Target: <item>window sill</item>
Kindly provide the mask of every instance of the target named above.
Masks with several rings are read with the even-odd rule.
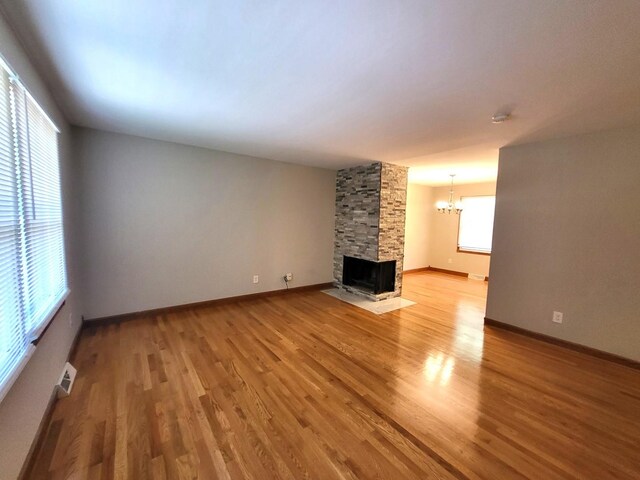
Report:
[[[50,326],[55,318],[62,309],[66,303],[66,300],[69,294],[69,289],[67,289],[50,313],[40,327],[33,333],[33,337],[31,343],[35,346],[41,341]]]
[[[492,254],[489,252],[481,252],[469,250],[465,250],[460,248],[461,247],[457,247],[457,253],[473,254],[478,255],[490,256]]]
[[[63,307],[69,294],[68,288],[64,294],[48,316],[46,321],[42,325],[34,334],[34,338],[29,344],[21,359],[15,366],[10,376],[5,379],[4,383],[0,385],[0,404],[11,389],[13,385],[19,377],[33,355],[36,349],[37,344],[41,341],[49,327]]]

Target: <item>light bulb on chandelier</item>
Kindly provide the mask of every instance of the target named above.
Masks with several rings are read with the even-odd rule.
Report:
[[[453,195],[454,194],[453,187],[453,181],[456,174],[450,174],[451,180],[451,184],[449,194],[449,201],[439,201],[436,203],[436,207],[439,213],[446,213],[450,214],[453,212],[459,215],[463,209],[462,201],[453,202]]]

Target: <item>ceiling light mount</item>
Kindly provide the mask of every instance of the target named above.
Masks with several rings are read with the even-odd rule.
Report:
[[[497,124],[502,123],[510,119],[511,115],[510,113],[498,113],[492,116],[492,123]]]

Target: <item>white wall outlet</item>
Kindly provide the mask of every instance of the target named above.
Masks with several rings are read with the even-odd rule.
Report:
[[[563,321],[563,314],[562,312],[554,311],[553,314],[552,321],[555,323],[562,323]]]
[[[255,284],[259,283],[259,275],[254,275],[253,278],[253,283]]]
[[[449,264],[453,263],[453,259],[452,258],[448,258],[448,262]]]
[[[292,273],[286,273],[284,277],[285,281],[292,281],[293,277]]]
[[[70,327],[71,326],[73,326],[73,313],[70,313],[68,319]]]

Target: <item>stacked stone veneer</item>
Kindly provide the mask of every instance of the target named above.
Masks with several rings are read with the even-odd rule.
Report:
[[[339,170],[336,181],[336,207],[334,257],[334,278],[336,286],[378,300],[402,295],[402,272],[404,253],[405,221],[407,178],[408,168],[395,165],[377,162],[372,164]],[[373,261],[396,260],[395,292],[389,292],[378,295],[368,294],[348,286],[342,285],[343,255]]]

